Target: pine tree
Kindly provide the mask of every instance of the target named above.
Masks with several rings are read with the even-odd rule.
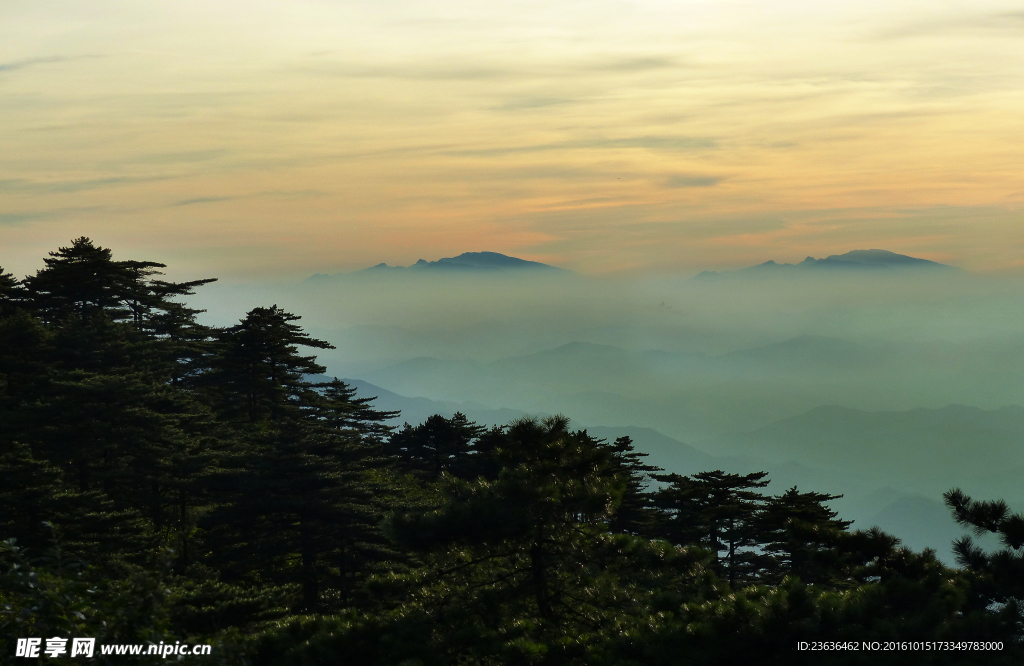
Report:
[[[654,475],[655,480],[669,484],[655,492],[652,499],[654,506],[665,512],[660,533],[672,543],[701,545],[712,553],[715,571],[732,583],[750,580],[755,576],[759,557],[754,548],[759,543],[759,530],[756,518],[763,497],[754,490],[768,486],[766,471],[742,475],[715,470],[682,477],[678,474]],[[724,558],[718,554],[725,550]]]
[[[980,592],[988,602],[1011,603],[1019,605],[1024,598],[1024,514],[1011,512],[1008,505],[1002,500],[992,501],[976,501],[957,488],[944,493],[944,501],[951,510],[957,523],[972,530],[978,536],[988,533],[997,535],[1004,548],[993,553],[987,553],[967,535],[953,543],[958,563],[981,576]]]
[[[193,289],[215,279],[205,279],[182,283],[175,283],[153,279],[165,265],[157,262],[145,261],[113,261],[111,250],[95,245],[85,236],[72,241],[72,246],[60,248],[44,260],[45,267],[23,281],[27,299],[45,322],[54,323],[70,318],[86,321],[98,314],[103,314],[112,321],[129,321],[142,331],[156,313],[182,308],[171,298],[191,294]]]
[[[203,383],[212,389],[221,417],[231,421],[241,421],[253,424],[264,421],[297,420],[307,404],[314,386],[303,378],[307,375],[322,374],[326,368],[316,363],[316,356],[300,356],[298,346],[322,349],[334,349],[329,343],[309,337],[295,322],[301,318],[274,306],[269,308],[257,307],[250,311],[240,323],[221,332],[218,337],[218,347],[212,370]]]
[[[238,325],[221,332],[212,372],[203,378],[205,394],[214,396],[223,423],[220,468],[208,474],[210,494],[217,505],[199,524],[206,529],[207,561],[224,570],[228,580],[298,586],[302,594],[297,606],[309,610],[352,603],[355,589],[380,562],[394,555],[377,527],[382,510],[376,505],[387,496],[384,487],[372,479],[370,466],[381,458],[381,444],[390,429],[382,423],[397,414],[373,410],[368,399],[357,398],[353,389],[339,380],[313,384],[304,377],[325,372],[313,357],[300,354],[297,347],[332,348],[328,343],[307,336],[295,322],[300,318],[275,307],[253,309]]]
[[[349,431],[358,434],[365,441],[380,445],[391,435],[393,428],[384,422],[399,417],[400,411],[384,411],[373,409],[372,404],[376,397],[357,397],[356,389],[335,377],[330,381],[311,384],[319,396],[313,400],[313,418],[322,425],[338,431]]]
[[[20,305],[20,301],[21,283],[10,273],[6,272],[0,266],[0,316],[7,314]]]
[[[497,453],[503,467],[496,481],[479,478],[469,482],[444,472],[440,480],[444,503],[433,511],[395,515],[391,520],[391,532],[406,546],[424,551],[439,547],[446,553],[438,565],[452,572],[472,569],[473,589],[489,590],[488,597],[499,592],[505,598],[501,603],[526,604],[534,618],[557,624],[589,611],[586,600],[588,550],[594,548],[623,492],[624,481],[615,474],[611,450],[583,432],[570,432],[565,417],[551,417],[541,421],[524,419],[511,424]]]
[[[460,477],[469,478],[476,476],[474,442],[484,433],[485,429],[470,421],[462,413],[456,413],[450,419],[439,415],[433,415],[417,426],[410,426],[407,422],[402,429],[392,435],[385,450],[397,459],[401,468],[427,479],[437,479],[444,471]]]
[[[9,429],[23,416],[15,413],[16,407],[25,405],[39,399],[44,391],[53,359],[52,342],[53,334],[36,318],[24,310],[16,309],[4,310],[0,307],[0,410],[7,410],[7,418],[0,419],[0,429]]]
[[[379,447],[362,439],[357,433],[299,421],[274,424],[242,435],[233,442],[235,449],[222,459],[223,470],[214,473],[211,497],[218,503],[199,523],[205,530],[206,561],[224,571],[228,582],[296,584],[302,593],[298,606],[309,611],[352,603],[356,588],[383,561],[396,556],[377,527],[384,509],[378,504],[387,500],[386,488],[370,476],[370,464],[379,457]]]
[[[60,248],[44,260],[45,267],[24,281],[29,298],[36,311],[49,324],[73,317],[85,322],[97,313],[105,313],[114,321],[122,319],[129,314],[123,302],[125,283],[127,276],[122,266],[112,260],[112,252],[108,249],[95,246],[89,238],[81,237],[72,242],[71,246]]]
[[[16,538],[20,548],[27,548],[40,551],[47,546],[50,537],[42,525],[46,521],[52,521],[56,518],[53,503],[61,491],[60,482],[60,471],[46,462],[34,458],[29,447],[18,442],[9,442],[0,451],[0,535],[4,539]]]
[[[836,557],[829,547],[834,540],[834,532],[845,532],[852,522],[838,519],[838,513],[824,504],[843,496],[811,492],[801,493],[793,486],[781,495],[768,497],[758,517],[761,534],[759,538],[768,557],[762,577],[773,582],[780,582],[786,575],[795,575],[807,583],[818,583],[827,581],[834,572]]]
[[[624,494],[628,475],[623,470],[624,441],[614,447],[581,431],[571,431],[564,416],[541,420],[524,419],[483,435],[501,468],[494,479],[482,475],[466,480],[444,471],[434,486],[439,496],[436,506],[395,512],[388,523],[390,533],[403,545],[417,553],[426,565],[401,578],[409,584],[406,603],[396,614],[387,635],[400,637],[397,645],[381,646],[380,664],[417,658],[432,663],[610,663],[604,638],[636,636],[652,621],[648,613],[655,599],[667,599],[691,580],[702,555],[630,535],[608,533],[609,522]],[[420,635],[421,627],[429,627],[427,636]]]
[[[28,446],[16,442],[4,448],[0,458],[0,534],[5,539],[14,539],[28,556],[39,557],[50,547],[55,527],[63,533],[62,548],[69,556],[86,557],[98,564],[123,561],[144,562],[157,541],[140,513],[131,509],[118,507],[100,491],[80,492],[62,485],[60,470],[43,460],[35,458]]]
[[[625,482],[622,498],[615,512],[611,517],[609,527],[612,532],[624,532],[651,536],[658,517],[656,512],[651,506],[647,488],[652,472],[662,472],[661,468],[646,464],[641,460],[649,454],[635,451],[631,438],[624,436],[616,439],[610,446],[615,466],[615,474]]]
[[[210,332],[195,322],[196,311],[175,300],[210,280],[175,283],[158,279],[162,263],[113,260],[111,250],[96,246],[88,238],[80,238],[44,259],[45,267],[16,287],[17,297],[0,318],[0,338],[13,353],[0,353],[0,408],[6,411],[0,438],[30,446],[33,456],[61,469],[63,493],[76,493],[90,515],[116,517],[138,522],[142,511],[158,531],[171,525],[165,515],[171,489],[184,487],[184,478],[196,464],[183,464],[182,453],[194,439],[202,410],[177,379],[202,370],[192,360],[209,353],[201,348]],[[135,529],[112,530],[112,534],[139,532]]]

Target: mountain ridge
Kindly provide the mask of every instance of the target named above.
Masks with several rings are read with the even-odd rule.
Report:
[[[848,270],[852,271],[909,270],[929,269],[940,270],[959,270],[955,267],[928,260],[879,249],[852,250],[843,254],[835,254],[819,259],[809,256],[797,264],[778,263],[773,260],[734,271],[703,271],[693,279],[705,279],[732,276],[741,276],[758,275],[783,271],[787,273],[798,271],[823,269],[835,271]]]
[[[313,275],[306,281],[316,281],[333,278],[359,276],[400,275],[424,272],[453,274],[478,273],[494,274],[498,273],[525,272],[570,273],[568,270],[542,263],[523,259],[495,252],[482,251],[480,252],[465,252],[454,257],[444,257],[435,261],[428,261],[422,258],[409,266],[392,266],[383,262],[370,267],[351,272],[331,275],[319,273]]]
[[[906,490],[940,493],[954,486],[1015,497],[1020,493],[1015,486],[996,479],[1002,471],[1024,469],[1024,453],[1018,445],[1024,433],[1024,407],[1010,405],[988,409],[958,403],[936,408],[921,407],[896,411],[870,411],[835,405],[821,405],[799,415],[782,419],[752,431],[730,434],[701,444],[700,449],[720,455],[746,456],[775,461],[791,460],[841,471],[845,474],[865,474]]]

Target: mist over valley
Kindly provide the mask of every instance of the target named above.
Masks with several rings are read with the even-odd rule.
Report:
[[[789,486],[846,494],[837,504],[847,517],[869,522],[911,498],[944,530],[930,529],[914,540],[948,555],[948,533],[959,533],[939,501],[943,491],[959,485],[980,497],[1024,498],[1015,481],[1024,465],[1024,382],[1024,298],[1020,280],[979,275],[885,251],[854,252],[787,267],[777,264],[715,275],[587,276],[533,264],[519,264],[496,253],[471,253],[400,269],[379,267],[286,285],[211,286],[197,301],[212,312],[242,312],[258,303],[275,303],[301,316],[307,331],[337,346],[318,355],[330,374],[395,394],[403,420],[414,422],[428,411],[463,412],[482,423],[505,423],[516,415],[567,414],[579,428],[648,428],[665,439],[637,444],[670,472],[691,473],[714,466],[737,471],[769,470],[776,493]],[[894,487],[901,490],[878,507],[870,499]]]

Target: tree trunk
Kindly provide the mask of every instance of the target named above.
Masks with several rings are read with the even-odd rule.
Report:
[[[179,527],[181,546],[181,552],[179,556],[179,560],[183,568],[187,567],[190,563],[189,542],[189,536],[186,493],[184,489],[179,489]]]
[[[300,516],[299,522],[300,534],[300,548],[301,554],[303,601],[306,610],[311,612],[315,610],[318,603],[318,588],[315,569],[315,556],[308,530],[308,523],[304,516]]]
[[[77,463],[79,482],[79,488],[82,493],[88,492],[89,488],[89,468],[87,460],[80,458]]]
[[[731,587],[735,581],[735,566],[734,562],[735,550],[735,538],[730,535],[729,544],[728,567],[729,571],[728,578]],[[735,528],[734,523],[730,520],[730,534],[732,534]]]
[[[539,614],[545,619],[550,620],[554,620],[554,615],[551,605],[547,584],[543,548],[539,539],[531,546],[531,569],[533,581],[535,589],[535,596]]]

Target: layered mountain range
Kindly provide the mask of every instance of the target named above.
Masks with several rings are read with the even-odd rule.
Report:
[[[371,267],[347,273],[333,274],[315,274],[308,279],[315,282],[338,277],[368,277],[388,275],[425,274],[453,275],[466,274],[501,274],[516,273],[567,274],[571,271],[539,262],[527,260],[495,252],[483,251],[465,253],[432,261],[420,259],[409,266],[393,266],[383,262]],[[773,260],[735,271],[704,271],[697,275],[698,279],[719,278],[729,276],[755,276],[771,274],[798,274],[808,270],[852,271],[905,270],[917,271],[924,269],[955,270],[954,267],[928,260],[879,249],[855,250],[818,259],[809,256],[797,264],[778,263]]]

